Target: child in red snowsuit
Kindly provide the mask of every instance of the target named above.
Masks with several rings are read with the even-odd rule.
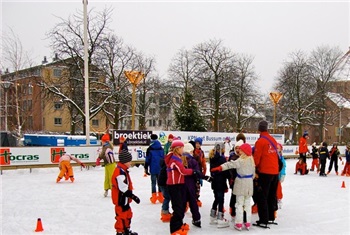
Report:
[[[311,154],[313,159],[312,161],[312,165],[311,166],[310,171],[314,171],[315,167],[317,171],[318,174],[319,172],[319,161],[318,150],[316,146],[316,145],[315,141],[312,145],[312,150]]]
[[[129,174],[128,169],[131,165],[132,156],[128,151],[124,150],[119,154],[119,160],[112,176],[112,201],[115,206],[115,217],[116,221],[114,226],[118,235],[137,235],[138,233],[130,231],[130,226],[133,213],[130,206],[131,201],[134,200],[138,204],[140,203],[140,199],[132,193],[133,188],[131,179]]]
[[[299,158],[299,161],[296,163],[295,172],[294,174],[297,174],[298,172],[302,175],[308,174],[307,164],[303,161],[303,158]]]
[[[346,162],[343,170],[341,174],[341,176],[347,175],[345,176],[349,177],[350,175],[350,145],[349,143],[346,147],[345,154]]]

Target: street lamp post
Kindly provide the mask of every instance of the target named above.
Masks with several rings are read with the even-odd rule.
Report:
[[[270,92],[270,95],[269,93],[270,98],[274,105],[274,122],[273,133],[275,133],[276,127],[276,108],[278,103],[282,97],[283,96],[282,93],[278,92]]]
[[[341,139],[342,131],[342,127],[341,122],[342,124],[341,119],[341,114],[343,106],[341,104],[339,107],[339,146],[341,143]]]
[[[135,130],[135,118],[136,100],[136,88],[137,86],[145,76],[142,72],[138,71],[125,71],[124,73],[127,78],[132,85],[132,120],[131,129],[134,130]]]
[[[8,96],[7,92],[8,94],[8,89],[9,89],[12,83],[13,82],[3,81],[1,83],[2,87],[3,86],[5,98],[5,122],[4,120],[5,124],[5,130],[7,133],[8,129]]]

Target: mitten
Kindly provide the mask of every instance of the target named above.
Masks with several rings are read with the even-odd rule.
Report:
[[[197,175],[199,178],[202,174],[202,172],[198,170],[193,170],[193,175]]]
[[[86,167],[84,163],[79,164],[81,165],[81,167],[85,168]]]
[[[149,171],[148,170],[148,165],[149,164],[145,163],[144,168],[145,168],[144,172],[146,173],[144,174],[150,175]]]
[[[138,205],[140,202],[140,201],[139,197],[135,196],[137,195],[132,194],[131,199],[137,203]]]
[[[285,178],[285,175],[282,175],[280,178],[280,182],[283,183]]]
[[[221,172],[222,171],[222,167],[220,166],[216,167],[215,167],[210,170],[212,172]]]
[[[97,158],[96,161],[96,166],[99,166],[100,164],[101,159],[99,158]]]
[[[211,181],[212,183],[213,178],[210,176],[204,176],[204,178],[206,181],[210,183]]]

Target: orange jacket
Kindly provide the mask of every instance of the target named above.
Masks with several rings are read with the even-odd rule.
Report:
[[[270,174],[278,175],[279,173],[278,156],[275,149],[266,138],[260,138],[256,141],[255,146],[254,153],[253,155],[256,167],[259,173]],[[267,132],[261,132],[260,136],[265,136],[270,140],[271,140],[274,145],[277,146],[277,143],[275,139]]]
[[[205,176],[206,172],[207,169],[205,156],[203,150],[199,148],[200,149],[195,148],[197,149],[194,149],[193,155],[194,159],[196,159],[198,163],[200,170]]]
[[[126,206],[132,201],[132,199],[125,196],[124,193],[128,190],[132,191],[133,188],[131,179],[128,171],[128,167],[123,164],[119,162],[118,162],[116,167],[112,176],[112,201],[114,205],[119,206],[125,207]]]
[[[299,153],[305,153],[309,152],[307,145],[307,139],[302,136],[301,138],[300,136],[299,143]]]

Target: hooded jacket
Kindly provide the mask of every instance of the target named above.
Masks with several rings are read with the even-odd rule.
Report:
[[[167,168],[167,185],[182,184],[184,184],[185,180],[185,175],[192,175],[193,173],[193,169],[186,169],[182,163],[182,159],[171,152],[165,157],[165,161]]]
[[[145,165],[149,166],[150,168],[150,173],[152,174],[156,174],[156,175],[160,173],[161,166],[160,165],[160,160],[164,158],[164,151],[161,144],[158,140],[153,140],[155,141],[152,141],[146,152],[146,156]]]

